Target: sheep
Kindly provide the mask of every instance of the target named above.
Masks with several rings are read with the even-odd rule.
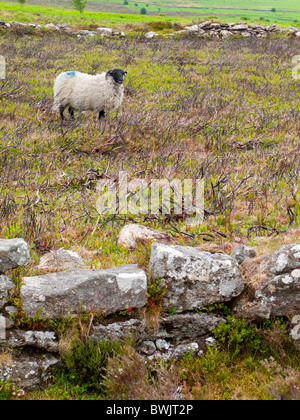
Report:
[[[105,116],[105,112],[119,109],[122,103],[124,92],[123,80],[127,72],[121,69],[114,69],[95,75],[91,75],[75,71],[69,71],[59,74],[55,80],[54,85],[54,100],[53,111],[59,111],[62,121],[65,119],[64,111],[67,106],[71,117],[74,118],[74,110],[83,111],[90,110],[99,113],[99,120]]]

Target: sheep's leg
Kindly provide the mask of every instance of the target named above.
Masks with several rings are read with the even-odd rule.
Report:
[[[105,115],[105,110],[104,112],[103,110],[99,112],[99,114],[98,125],[100,130],[100,125],[102,124],[100,124],[102,119],[104,119]],[[102,132],[103,135],[105,129],[106,123],[105,121],[104,126]]]
[[[59,110],[62,121],[65,119],[64,113],[65,107],[61,105],[60,104]]]
[[[68,109],[70,115],[73,120],[74,118],[74,111],[70,106]]]

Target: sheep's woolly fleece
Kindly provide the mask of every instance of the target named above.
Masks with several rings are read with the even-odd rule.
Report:
[[[90,110],[96,112],[103,112],[115,110],[121,106],[124,94],[123,77],[125,73],[122,69],[118,79],[114,73],[112,73],[120,70],[111,70],[97,75],[91,75],[75,71],[62,72],[56,79],[54,85],[54,101],[53,110],[57,111],[68,107],[73,110],[82,111]]]

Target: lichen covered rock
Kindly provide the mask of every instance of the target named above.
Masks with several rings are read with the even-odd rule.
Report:
[[[226,254],[218,253],[212,254],[208,252],[198,250],[191,247],[175,246],[171,246],[155,243],[151,245],[151,256],[149,264],[149,269],[154,279],[161,281],[161,287],[167,289],[163,299],[163,306],[167,308],[176,307],[177,313],[185,311],[197,309],[214,303],[227,301],[240,294],[245,286],[237,262],[232,258]]]

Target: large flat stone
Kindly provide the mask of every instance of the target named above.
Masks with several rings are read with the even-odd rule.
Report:
[[[58,340],[54,331],[43,331],[25,330],[17,329],[15,330],[7,330],[6,337],[5,339],[0,339],[0,346],[8,346],[11,348],[17,348],[34,347],[45,350],[48,352],[59,352]]]
[[[188,313],[184,314],[177,314],[170,316],[160,317],[157,328],[155,328],[145,319],[133,319],[110,323],[111,324],[105,325],[101,324],[94,327],[93,339],[98,339],[99,337],[109,339],[117,339],[124,340],[132,336],[138,341],[165,339],[178,342],[182,340],[192,340],[211,332],[222,322],[226,322],[224,318],[216,315],[203,313]]]
[[[64,317],[69,314],[74,314],[79,307],[83,310],[92,310],[109,314],[132,307],[142,307],[146,304],[147,278],[145,272],[136,265],[130,264],[104,270],[70,270],[62,272],[24,278],[20,293],[23,307],[28,316],[33,316],[40,308],[42,317],[53,318],[60,316]]]

